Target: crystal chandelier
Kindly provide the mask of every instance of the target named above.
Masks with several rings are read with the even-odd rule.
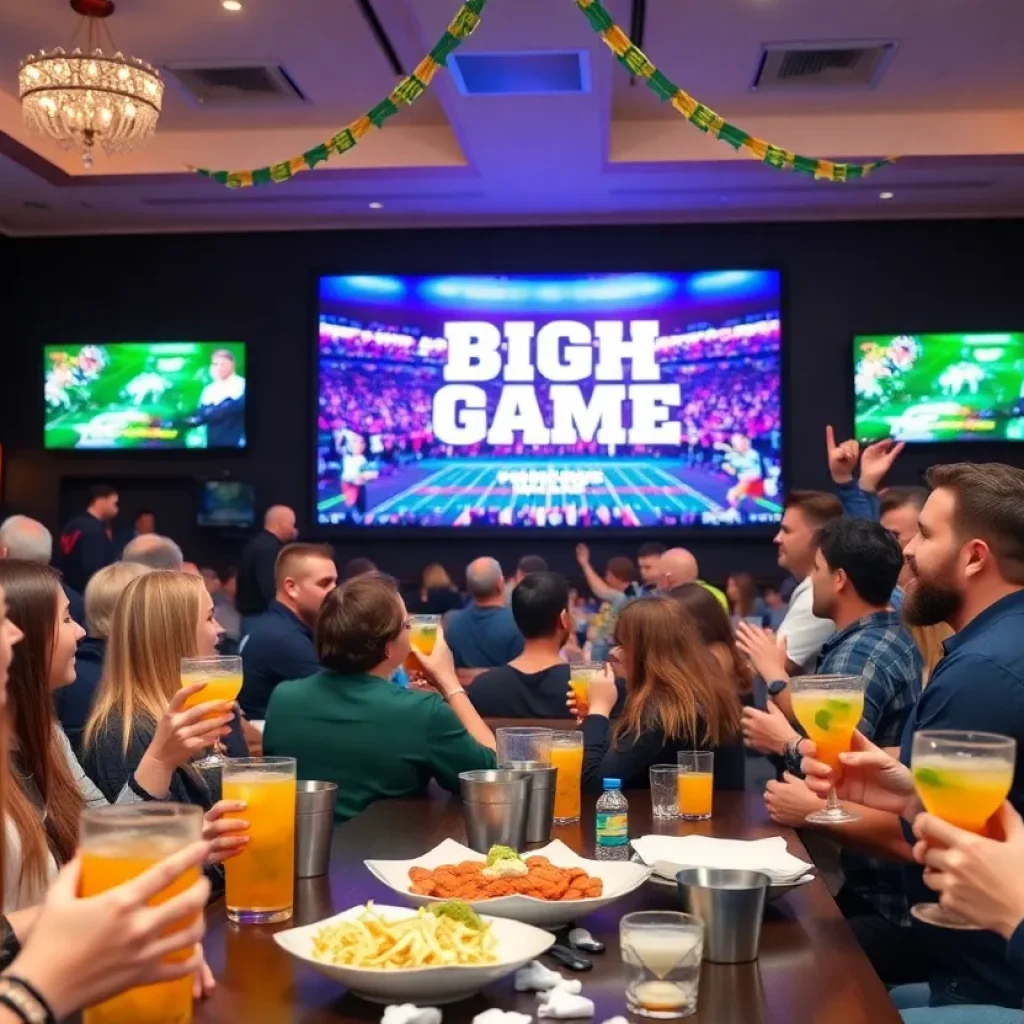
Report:
[[[107,154],[130,151],[146,144],[155,132],[161,110],[164,84],[157,70],[144,61],[115,52],[107,57],[96,44],[105,36],[112,52],[116,48],[103,20],[114,12],[114,0],[70,0],[70,7],[82,16],[87,29],[86,52],[76,47],[70,54],[61,48],[26,57],[19,69],[19,93],[27,126],[65,149],[80,151],[85,167],[92,167],[94,146],[99,145]]]

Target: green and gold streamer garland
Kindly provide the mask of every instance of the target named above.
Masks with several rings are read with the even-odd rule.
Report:
[[[777,169],[790,170],[811,175],[816,179],[838,182],[862,178],[877,168],[895,162],[892,158],[861,164],[841,163],[799,155],[751,136],[696,100],[665,76],[614,21],[599,0],[575,0],[576,5],[585,16],[593,29],[613,52],[618,60],[632,75],[642,79],[662,102],[668,102],[692,124],[701,130],[727,143],[736,150],[745,149],[762,162]]]
[[[364,115],[351,123],[325,142],[291,159],[252,170],[230,171],[215,171],[203,168],[189,168],[198,174],[232,188],[283,182],[328,160],[331,156],[349,151],[374,127],[381,128],[388,119],[397,113],[402,105],[410,106],[425,92],[439,68],[446,65],[448,58],[476,28],[488,0],[465,0],[438,42],[409,75],[385,98]]]

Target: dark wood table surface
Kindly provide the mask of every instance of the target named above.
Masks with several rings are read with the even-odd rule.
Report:
[[[278,948],[271,936],[278,929],[314,922],[371,899],[381,904],[401,905],[401,898],[371,876],[362,863],[367,858],[412,859],[448,837],[464,842],[461,805],[455,798],[434,794],[427,798],[380,802],[335,831],[330,872],[322,878],[297,881],[295,918],[288,926],[238,927],[227,922],[222,905],[209,910],[206,955],[219,981],[215,995],[196,1009],[196,1024],[318,1024],[381,1020],[382,1007],[364,1002]],[[757,963],[731,966],[703,964],[697,1014],[689,1020],[706,1024],[899,1024],[898,1014],[821,880],[816,880],[768,906]],[[618,922],[625,913],[647,909],[678,909],[673,890],[648,884],[616,903],[579,921],[608,945],[591,972],[579,974],[585,994],[596,1003],[595,1024],[615,1015],[625,1015],[624,976],[618,945]],[[714,819],[704,823],[667,822],[652,829],[649,795],[638,792],[630,796],[630,835],[699,833],[729,838],[755,838],[783,834],[793,854],[809,859],[796,834],[768,821],[760,796],[716,793]],[[536,1015],[535,995],[514,993],[511,977],[467,1001],[442,1008],[445,1024],[467,1024],[475,1014],[494,1005]],[[555,829],[554,836],[586,856],[593,856],[593,798],[584,799],[582,824]],[[573,975],[556,963],[550,963],[568,977]]]

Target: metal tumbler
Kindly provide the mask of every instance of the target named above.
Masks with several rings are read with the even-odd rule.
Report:
[[[557,768],[541,762],[531,761],[513,761],[506,766],[514,770],[528,772],[530,781],[530,794],[526,842],[532,844],[549,842],[553,826]]]
[[[297,786],[295,844],[295,870],[297,878],[310,878],[326,874],[329,866],[337,787],[334,783],[319,781],[298,781]]]
[[[464,806],[464,817],[468,844],[474,851],[486,854],[493,845],[504,845],[521,852],[526,844],[531,782],[529,772],[499,769],[464,772],[459,775]]]
[[[675,877],[684,910],[702,920],[705,926],[703,959],[716,963],[744,963],[757,959],[766,894],[771,881],[767,875],[755,871],[716,869],[702,867],[680,871]]]

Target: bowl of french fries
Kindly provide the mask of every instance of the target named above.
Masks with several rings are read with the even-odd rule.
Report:
[[[536,927],[511,920],[482,917],[465,904],[452,901],[417,910],[369,904],[352,908],[318,923],[275,933],[274,940],[288,953],[345,987],[356,996],[375,1003],[414,1002],[436,1005],[458,1001],[509,975],[546,952],[555,941],[553,935]]]

